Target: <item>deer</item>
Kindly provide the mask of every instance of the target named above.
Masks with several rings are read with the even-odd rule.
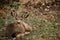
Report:
[[[12,14],[14,13],[12,11],[11,15],[16,19],[14,21],[6,25],[6,36],[9,38],[14,38],[19,39],[23,36],[29,34],[31,31],[32,33],[32,27],[23,21],[19,19],[17,13]]]

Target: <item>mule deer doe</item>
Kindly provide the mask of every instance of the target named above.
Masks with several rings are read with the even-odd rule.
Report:
[[[16,20],[10,23],[6,26],[6,35],[8,38],[12,38],[17,37],[15,38],[20,39],[20,37],[30,33],[32,31],[32,27],[30,26],[26,23],[21,20],[18,19],[17,14],[16,15],[12,15],[15,19]],[[11,12],[11,14],[12,14],[12,13]]]

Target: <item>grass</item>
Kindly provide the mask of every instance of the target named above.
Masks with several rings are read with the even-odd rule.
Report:
[[[27,12],[29,13],[29,16],[28,17],[23,19],[23,21],[27,23],[31,26],[32,26],[33,30],[31,33],[22,37],[21,40],[59,40],[56,36],[57,34],[55,33],[60,32],[60,25],[57,25],[55,24],[58,23],[60,24],[60,19],[54,19],[54,17],[59,17],[54,15],[57,14],[57,15],[59,14],[55,12],[57,11],[51,11],[51,13],[47,12],[46,11],[45,15],[43,15],[44,13],[43,11],[42,15],[38,14],[40,15],[35,15],[37,14],[30,12],[32,13]],[[5,21],[5,19],[1,19],[0,17],[0,29],[4,27],[5,25],[3,24],[7,21],[9,23],[14,20],[10,15]],[[18,8],[18,6],[21,4],[16,5],[15,3],[15,5],[13,4],[11,5],[7,5],[10,6],[12,9],[13,7]],[[5,33],[5,30],[0,30],[0,35]],[[21,13],[20,12],[21,17],[23,15],[26,15]],[[2,39],[0,38],[1,40],[5,40],[7,39]],[[30,9],[28,9],[29,12]],[[22,11],[24,12],[26,10]],[[25,8],[21,8],[23,9]],[[9,40],[8,38],[7,40]],[[33,10],[34,10],[34,9],[33,8]],[[39,10],[38,9],[38,11],[39,11]],[[47,15],[46,16],[46,14],[47,14]]]
[[[31,27],[32,25],[33,30],[30,34],[26,35],[23,37],[22,36],[22,40],[59,40],[55,38],[56,34],[56,33],[60,31],[60,25],[56,25],[56,23],[60,23],[60,19],[52,20],[50,20],[44,19],[44,17],[40,15],[41,16],[37,16],[33,14],[32,13],[29,17],[23,20],[24,21],[30,25]],[[4,24],[5,20],[4,19],[0,19],[0,29],[4,27]],[[12,17],[8,17],[6,21],[10,22],[14,19]],[[5,30],[1,30],[3,31],[0,31],[0,35],[5,33]],[[48,13],[47,15],[49,15]],[[4,38],[4,40],[5,40],[5,39]],[[8,40],[9,40],[9,39],[8,38]]]
[[[55,37],[57,32],[60,31],[57,29],[60,29],[60,28],[57,24],[56,26],[56,23],[60,23],[59,20],[60,19],[54,20],[50,20],[44,21],[46,20],[40,19],[43,17],[39,18],[35,16],[31,17],[27,17],[29,18],[25,19],[25,23],[26,22],[33,27],[33,31],[27,36],[24,37],[23,40],[51,40],[55,39],[53,40],[59,40],[54,38],[52,39],[53,38],[50,39],[50,35],[51,36]],[[24,39],[24,38],[25,38],[26,39]]]

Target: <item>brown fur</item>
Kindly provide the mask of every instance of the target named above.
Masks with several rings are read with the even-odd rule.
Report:
[[[27,24],[24,22],[20,20],[15,20],[15,21],[7,25],[6,29],[6,33],[7,35],[5,36],[12,37],[12,35],[14,35],[19,38],[22,36],[26,35],[24,34],[28,34],[32,31],[32,27],[31,27]]]

